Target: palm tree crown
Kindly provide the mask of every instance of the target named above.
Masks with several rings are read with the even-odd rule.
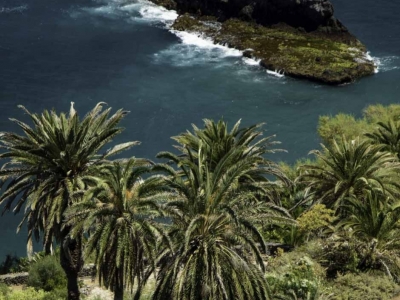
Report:
[[[234,164],[251,166],[238,177],[238,183],[243,188],[245,186],[254,193],[267,199],[273,199],[274,197],[271,192],[278,185],[290,186],[290,181],[285,175],[277,164],[264,157],[265,155],[279,151],[285,151],[280,149],[273,149],[274,144],[275,145],[280,143],[272,140],[274,136],[270,136],[262,138],[263,133],[261,130],[262,124],[258,124],[248,127],[240,129],[240,119],[229,132],[227,123],[221,120],[217,123],[211,120],[204,119],[204,129],[200,129],[193,125],[193,133],[188,131],[172,138],[179,143],[175,147],[180,151],[180,155],[175,155],[169,152],[162,152],[157,155],[158,158],[164,158],[177,165],[181,165],[181,158],[188,158],[193,165],[198,163],[198,155],[202,155],[202,163],[207,166],[208,171],[221,173],[225,172]],[[183,168],[181,174],[187,177]],[[277,181],[270,181],[271,178],[277,179]]]
[[[132,158],[128,160],[118,161],[98,168],[96,177],[89,177],[84,179],[92,182],[93,187],[86,191],[81,202],[72,206],[67,213],[68,224],[73,225],[72,236],[84,232],[89,233],[89,238],[85,250],[86,257],[93,255],[97,266],[100,282],[115,292],[115,299],[123,299],[123,292],[126,287],[133,287],[136,278],[139,287],[138,294],[145,283],[150,273],[154,271],[155,257],[159,239],[167,240],[160,225],[153,221],[154,217],[161,216],[156,199],[166,197],[165,189],[161,183],[162,178],[158,176],[153,176],[142,180],[141,176],[151,171],[151,165],[144,160]]]
[[[262,123],[240,129],[240,119],[229,132],[228,128],[228,124],[221,120],[216,123],[212,120],[204,119],[204,129],[200,129],[196,126],[192,124],[193,132],[188,131],[172,138],[179,144],[176,148],[185,155],[191,155],[196,157],[199,149],[202,148],[206,158],[210,170],[213,170],[220,160],[231,150],[235,148],[242,148],[241,157],[254,156],[261,157],[266,154],[284,150],[271,148],[280,143],[277,141],[273,141],[274,135],[262,138],[263,132],[261,129],[264,124]]]
[[[399,222],[400,218],[400,207],[399,203],[393,204],[389,204],[387,200],[379,194],[368,192],[363,199],[350,198],[345,201],[344,209],[348,211],[348,217],[341,221],[338,225],[339,228],[349,231],[350,235],[356,239],[358,244],[358,250],[363,257],[359,264],[358,268],[362,270],[369,269],[381,269],[386,272],[389,277],[398,280],[400,275],[400,267],[398,259],[400,252],[400,241],[399,232],[400,226]]]
[[[305,165],[301,167],[302,173],[297,180],[308,185],[314,193],[315,200],[321,202],[329,207],[333,207],[338,208],[344,199],[350,196],[358,197],[362,197],[366,191],[371,191],[394,197],[397,195],[400,187],[399,178],[400,165],[396,157],[389,153],[381,150],[384,147],[377,145],[372,145],[367,141],[356,140],[350,141],[344,141],[339,144],[334,141],[332,147],[328,148],[322,145],[323,151],[311,151],[322,163],[314,165]]]
[[[382,145],[384,150],[392,153],[400,158],[400,121],[396,121],[392,119],[387,120],[389,121],[383,122],[378,122],[377,124],[378,126],[375,132],[365,134],[365,136],[369,138],[371,142],[375,144]]]

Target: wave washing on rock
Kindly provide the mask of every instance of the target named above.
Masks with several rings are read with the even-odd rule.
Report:
[[[146,1],[144,1],[140,3],[140,7],[139,12],[141,15],[143,19],[148,20],[154,21],[155,20],[163,22],[167,27],[170,27],[176,19],[177,19],[178,15],[175,10],[168,10],[164,8],[159,6],[155,6],[151,3]]]
[[[166,28],[172,33],[174,34],[181,40],[182,44],[178,45],[173,45],[171,49],[167,49],[161,52],[156,54],[156,57],[164,56],[171,56],[180,53],[184,56],[183,59],[179,55],[176,57],[177,65],[185,66],[185,65],[190,64],[203,63],[205,60],[212,61],[227,57],[238,57],[242,56],[242,52],[213,42],[212,39],[206,37],[200,32],[193,32],[191,33],[172,29],[171,26],[178,17],[178,14],[173,10],[169,10],[161,6],[157,6],[150,2],[146,1],[141,1],[141,5],[139,12],[143,19],[151,21],[159,21],[164,23]],[[247,59],[243,62],[253,65],[254,60],[250,59]],[[205,59],[195,61],[197,55],[201,56]],[[198,49],[202,49],[203,53],[196,53]]]
[[[214,44],[212,40],[208,39],[196,34],[179,31],[171,30],[181,41],[181,43],[173,45],[153,55],[155,58],[155,63],[162,63],[166,61],[173,64],[175,66],[182,67],[198,65],[206,63],[218,63],[218,66],[224,65],[223,58],[238,57],[242,57],[242,53],[237,50]]]
[[[372,58],[377,66],[376,71],[376,73],[381,72],[386,72],[394,70],[400,69],[400,57],[394,56],[386,56],[382,57],[372,57]]]
[[[173,45],[166,49],[154,54],[154,63],[162,63],[165,61],[172,62],[175,66],[182,67],[192,66],[209,62],[221,62],[222,59],[233,57],[242,57],[242,61],[245,65],[252,66],[259,66],[259,60],[243,57],[243,52],[223,45],[214,43],[211,39],[206,37],[200,32],[191,33],[182,31],[178,31],[170,28],[179,15],[175,11],[167,9],[145,0],[134,2],[122,0],[104,1],[105,5],[98,7],[83,7],[78,10],[71,11],[70,15],[75,18],[83,15],[82,12],[97,16],[107,17],[111,19],[120,18],[125,18],[129,21],[133,20],[136,22],[148,22],[156,24],[160,24],[180,39],[182,43]],[[273,72],[268,72],[268,74],[281,78],[284,75]]]
[[[172,27],[177,30],[195,33],[199,32],[216,42],[243,51],[245,56],[259,61],[262,66],[273,72],[277,70],[292,77],[308,79],[329,84],[340,84],[352,82],[358,78],[373,74],[376,67],[373,61],[366,59],[366,47],[352,35],[342,23],[333,16],[333,6],[329,1],[321,0],[271,0],[267,2],[262,0],[209,1],[205,0],[192,1],[188,0],[151,0],[167,8],[175,8],[181,15],[174,23]],[[251,51],[244,51],[250,47]]]
[[[219,62],[221,59],[229,57],[242,57],[242,61],[245,65],[252,66],[260,66],[260,60],[244,57],[242,51],[217,43],[203,34],[202,32],[188,32],[176,30],[171,28],[178,15],[175,10],[169,10],[161,6],[156,6],[152,3],[148,1],[140,1],[142,6],[139,11],[143,19],[153,21],[160,21],[164,23],[167,29],[181,40],[182,44],[174,45],[167,49],[155,54],[156,62],[157,63],[163,58],[167,57],[174,62],[176,66],[190,66],[206,62]],[[280,78],[284,77],[284,74],[267,70],[267,74]],[[201,54],[196,50],[201,49]]]

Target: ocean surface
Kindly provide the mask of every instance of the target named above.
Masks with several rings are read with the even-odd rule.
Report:
[[[271,159],[292,162],[307,155],[310,150],[320,146],[316,131],[319,115],[333,115],[339,112],[349,113],[359,116],[366,105],[378,103],[387,104],[400,102],[400,1],[388,0],[331,0],[335,7],[335,14],[367,47],[379,68],[378,73],[349,85],[333,87],[293,79],[261,69],[255,61],[241,58],[241,52],[216,45],[195,35],[174,32],[168,29],[177,14],[155,6],[144,0],[0,0],[0,131],[17,130],[8,118],[12,117],[28,122],[26,115],[16,106],[20,103],[33,112],[54,108],[58,111],[68,111],[71,101],[75,102],[75,108],[83,115],[99,101],[106,101],[113,109],[123,108],[131,112],[122,124],[127,129],[116,141],[138,140],[143,143],[125,155],[152,158],[161,150],[173,150],[170,137],[191,128],[192,123],[201,126],[204,118],[218,119],[222,117],[232,125],[240,118],[245,126],[263,121],[268,134],[275,134],[287,153],[274,154]],[[0,262],[7,253],[25,255],[26,231],[14,234],[22,215],[0,217]]]

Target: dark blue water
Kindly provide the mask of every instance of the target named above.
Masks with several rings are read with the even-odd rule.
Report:
[[[116,108],[125,108],[131,112],[123,124],[127,129],[117,141],[138,140],[143,143],[127,154],[151,158],[160,150],[172,150],[170,137],[189,128],[192,122],[200,126],[203,118],[223,118],[232,124],[241,117],[245,125],[266,121],[268,133],[277,135],[287,153],[276,154],[273,159],[291,162],[305,155],[319,144],[316,129],[319,115],[343,112],[359,115],[367,105],[375,103],[389,104],[400,101],[400,2],[391,0],[333,0],[337,16],[361,40],[365,43],[380,66],[380,73],[346,86],[332,87],[286,78],[275,77],[259,67],[245,61],[234,51],[216,47],[193,36],[183,35],[179,37],[166,29],[175,15],[151,6],[144,1],[44,0],[0,0],[0,130],[16,130],[8,118],[12,116],[26,121],[26,116],[15,106],[22,104],[32,111],[39,112],[46,108],[68,111],[70,101],[75,101],[75,107],[83,114],[101,100]],[[0,261],[6,253],[25,254],[25,232],[15,235],[16,226],[21,216],[0,218]]]

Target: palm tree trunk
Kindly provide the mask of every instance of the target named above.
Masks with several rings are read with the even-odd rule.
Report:
[[[53,253],[52,241],[49,242],[48,240],[47,242],[44,246],[44,250],[46,255],[52,255]]]
[[[124,291],[123,287],[117,286],[116,285],[114,292],[114,300],[123,300],[124,292]]]
[[[115,274],[116,277],[114,291],[114,300],[123,300],[124,292],[123,273],[123,268],[118,268]]]
[[[78,281],[78,275],[83,265],[82,252],[81,238],[72,239],[68,236],[69,228],[67,228],[62,232],[62,237],[60,253],[60,259],[61,265],[65,271],[68,283],[67,285],[68,293],[68,300],[80,300],[80,295]]]

